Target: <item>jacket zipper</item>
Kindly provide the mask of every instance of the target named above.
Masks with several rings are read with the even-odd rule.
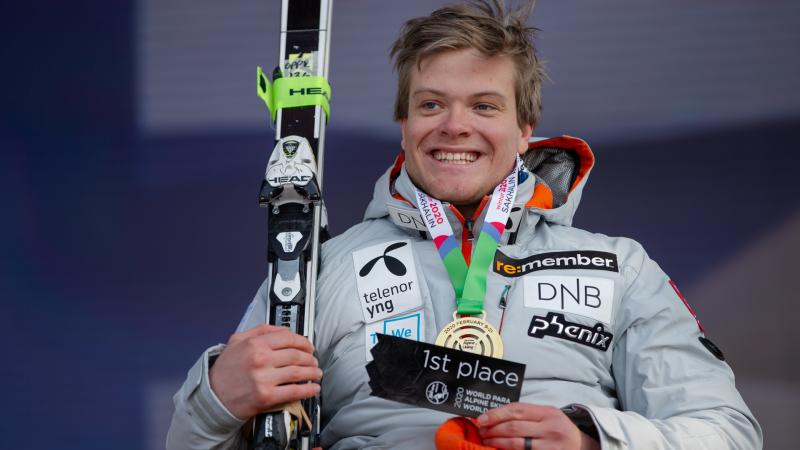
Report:
[[[502,332],[503,323],[506,310],[507,306],[507,301],[508,295],[511,285],[512,284],[506,284],[501,294],[498,306],[501,310],[501,316],[498,329],[498,335]]]
[[[473,223],[472,219],[466,219],[463,225],[462,234],[462,251],[466,262],[469,267],[470,262],[474,237],[472,230]]]
[[[481,213],[489,199],[488,195],[484,197],[470,219],[465,219],[458,209],[452,205],[448,205],[462,225],[461,250],[467,266],[469,266],[471,261],[472,247],[474,236],[472,229],[475,222]]]

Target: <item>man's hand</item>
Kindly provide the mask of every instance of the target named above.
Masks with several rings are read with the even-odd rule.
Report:
[[[579,430],[569,418],[559,409],[554,407],[521,403],[512,403],[498,408],[489,410],[478,418],[479,431],[484,444],[490,446],[502,449],[525,449],[525,437],[533,438],[531,448],[538,450],[601,450],[598,442]]]
[[[317,383],[300,383],[306,381],[319,381],[323,374],[313,353],[313,345],[304,337],[291,332],[287,328],[268,325],[261,325],[244,332],[233,334],[230,338],[227,345],[210,370],[210,386],[224,406],[239,419],[246,420],[265,410],[279,404],[311,397],[319,392],[321,386]]]

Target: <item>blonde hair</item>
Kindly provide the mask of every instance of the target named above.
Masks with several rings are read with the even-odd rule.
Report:
[[[538,58],[533,41],[536,29],[525,25],[536,1],[529,1],[513,11],[506,11],[503,0],[476,0],[467,4],[447,6],[436,10],[428,16],[411,19],[404,24],[399,37],[392,45],[390,55],[394,60],[394,67],[398,75],[398,89],[395,104],[394,120],[407,119],[408,113],[411,68],[415,65],[419,68],[423,58],[444,51],[472,48],[487,56],[508,55],[513,59],[516,70],[515,77],[515,90],[518,124],[522,126],[529,124],[535,128],[541,114],[541,84],[545,76],[543,66]]]

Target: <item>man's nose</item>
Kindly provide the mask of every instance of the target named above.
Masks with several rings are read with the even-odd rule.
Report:
[[[465,137],[470,135],[472,131],[471,119],[468,112],[465,107],[455,106],[448,109],[440,128],[440,134],[450,137]]]

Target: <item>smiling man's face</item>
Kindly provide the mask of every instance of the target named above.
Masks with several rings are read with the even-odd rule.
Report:
[[[410,80],[408,118],[401,120],[402,146],[405,152],[406,168],[411,178],[417,186],[433,197],[457,205],[465,217],[469,217],[485,195],[491,192],[513,169],[516,155],[524,153],[532,130],[531,125],[518,126],[515,93],[515,70],[513,61],[508,55],[486,57],[471,48],[438,53],[422,60],[421,67],[412,68]]]

